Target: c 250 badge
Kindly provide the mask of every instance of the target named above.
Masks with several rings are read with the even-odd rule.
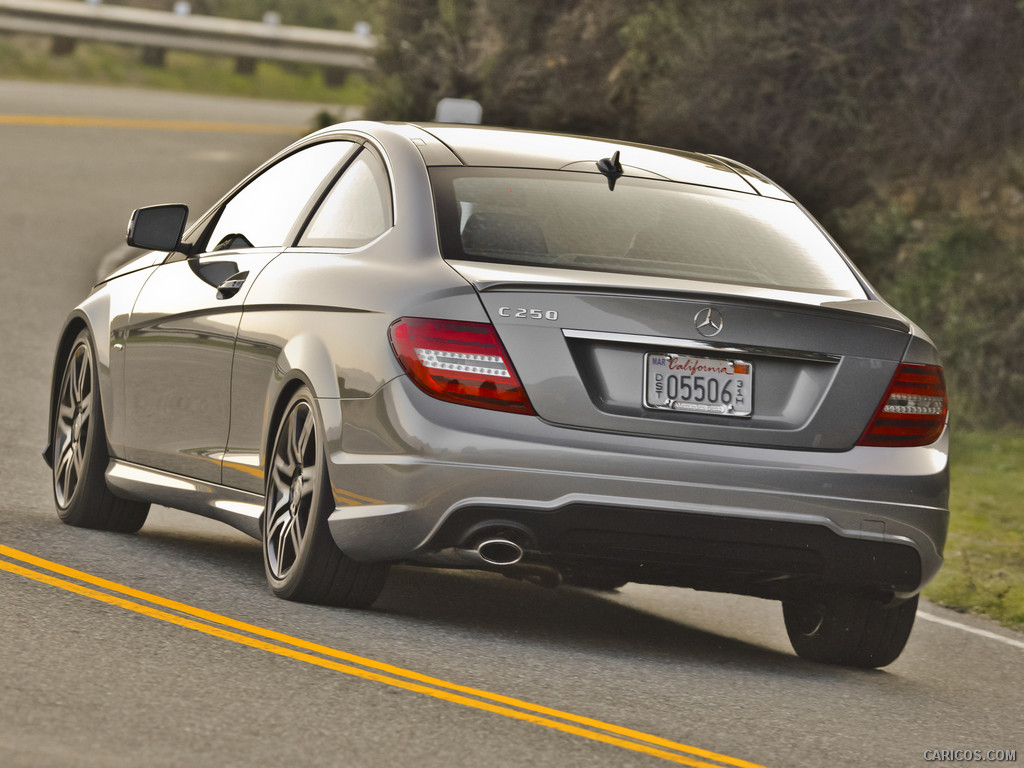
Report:
[[[514,307],[503,306],[498,308],[498,315],[505,318],[529,319],[540,320],[557,321],[559,316],[557,310],[545,310],[532,308]]]

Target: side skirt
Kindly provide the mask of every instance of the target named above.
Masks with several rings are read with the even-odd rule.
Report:
[[[145,467],[116,459],[112,459],[105,473],[106,481],[112,492],[123,497],[184,510],[223,522],[257,539],[261,538],[260,521],[265,502],[263,496],[181,476]]]

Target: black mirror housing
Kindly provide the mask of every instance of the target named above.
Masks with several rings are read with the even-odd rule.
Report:
[[[141,208],[134,211],[129,222],[126,237],[127,244],[134,247],[156,251],[187,252],[183,249],[181,240],[185,230],[189,212],[188,206],[181,204],[168,204]]]

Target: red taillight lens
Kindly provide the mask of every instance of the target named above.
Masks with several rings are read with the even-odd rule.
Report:
[[[941,366],[901,364],[870,424],[860,440],[858,445],[871,446],[919,446],[931,444],[941,435],[946,423],[947,409],[947,396]]]
[[[401,318],[390,325],[389,336],[395,354],[412,380],[429,395],[447,401],[484,408],[527,414],[535,413],[491,324],[416,318]]]

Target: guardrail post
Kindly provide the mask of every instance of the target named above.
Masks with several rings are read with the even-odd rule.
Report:
[[[339,87],[344,85],[349,73],[348,69],[340,67],[324,67],[323,74],[325,84],[331,87]]]
[[[166,49],[161,47],[151,46],[144,46],[142,50],[142,61],[144,65],[157,68],[164,68],[166,61]]]
[[[251,57],[239,57],[235,59],[235,73],[241,75],[251,75],[255,74],[256,68],[256,59]]]
[[[51,41],[51,54],[55,56],[67,56],[72,54],[76,48],[77,42],[76,38],[65,36],[54,36]]]

